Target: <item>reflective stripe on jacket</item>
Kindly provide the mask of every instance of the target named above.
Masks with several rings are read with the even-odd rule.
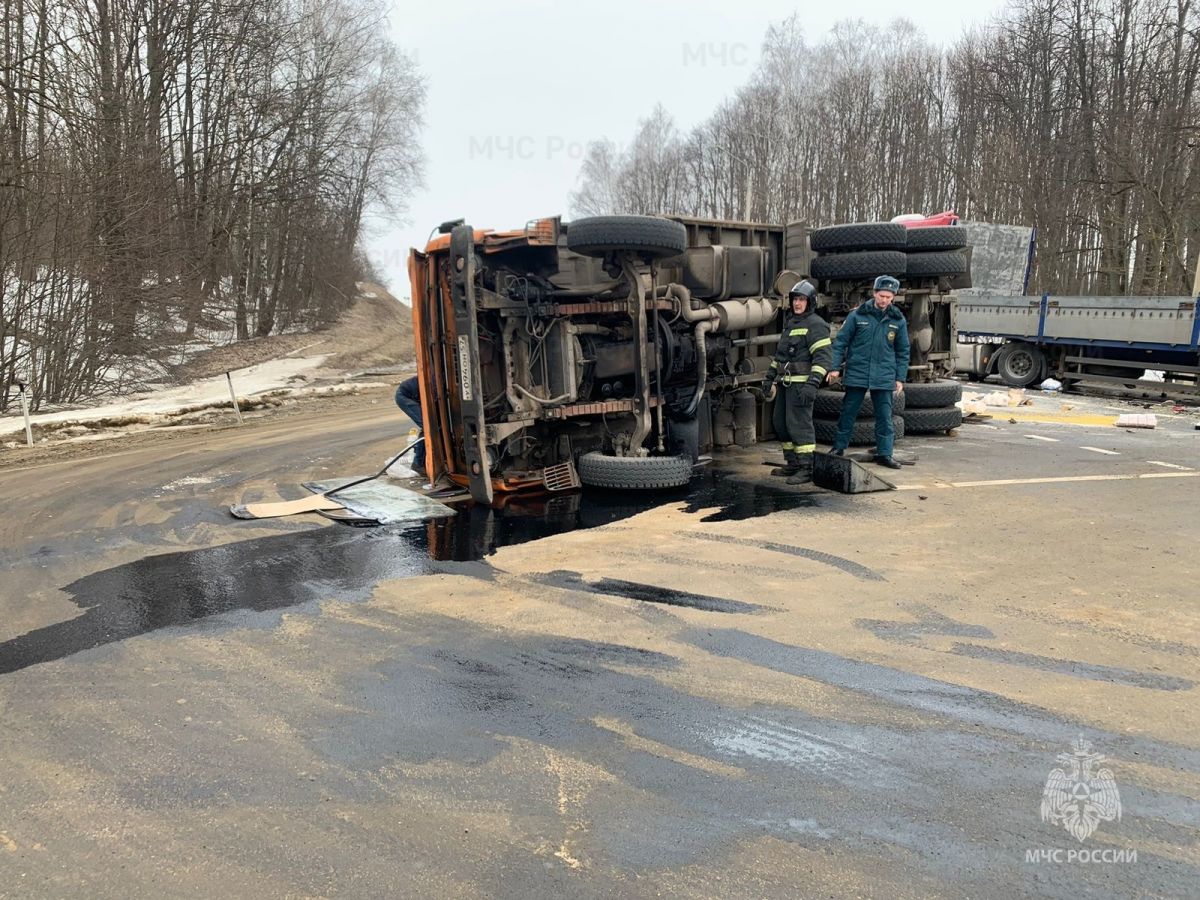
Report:
[[[832,352],[832,343],[829,324],[813,311],[800,317],[790,313],[785,319],[782,335],[766,377],[768,385],[777,378],[784,384],[800,384],[808,382],[818,387],[829,371]]]

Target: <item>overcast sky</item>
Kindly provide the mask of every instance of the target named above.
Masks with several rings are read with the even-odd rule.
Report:
[[[423,247],[431,229],[444,220],[464,217],[474,226],[500,229],[519,227],[528,219],[557,214],[568,217],[567,196],[576,184],[581,157],[588,141],[606,137],[621,146],[629,141],[637,124],[661,101],[683,132],[699,122],[753,74],[767,26],[799,10],[808,41],[816,45],[839,19],[856,18],[883,26],[901,12],[936,43],[952,43],[969,25],[988,19],[1003,6],[1002,0],[972,4],[942,0],[916,0],[902,5],[886,0],[852,0],[799,6],[794,0],[656,0],[604,0],[590,3],[546,0],[454,0],[448,3],[398,2],[390,17],[394,41],[414,54],[427,81],[428,94],[422,135],[426,161],[425,186],[410,199],[408,222],[370,222],[369,248],[396,297],[408,299],[406,259],[410,246]]]

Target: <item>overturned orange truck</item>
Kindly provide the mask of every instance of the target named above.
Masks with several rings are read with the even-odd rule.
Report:
[[[956,224],[860,223],[810,230],[801,223],[778,225],[646,216],[603,216],[564,222],[557,218],[539,219],[516,231],[481,231],[461,222],[446,223],[423,251],[413,250],[409,259],[415,335],[430,481],[445,479],[469,489],[474,500],[491,504],[500,493],[573,490],[583,485],[616,489],[669,488],[687,483],[697,458],[712,449],[771,437],[769,405],[758,388],[780,335],[784,294],[802,276],[819,283],[819,312],[836,326],[865,297],[876,274],[893,274],[903,282],[898,304],[908,317],[913,350],[909,381],[939,390],[938,381],[953,372],[955,341],[953,289],[970,285],[966,229]],[[823,390],[823,406],[835,409],[841,395]]]

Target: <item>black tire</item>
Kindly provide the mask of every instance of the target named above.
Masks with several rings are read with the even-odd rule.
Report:
[[[687,247],[687,232],[682,224],[666,219],[648,216],[601,216],[576,220],[567,225],[567,245],[570,250],[586,256],[601,257],[616,251],[633,251],[644,257],[658,259],[679,256]]]
[[[947,431],[960,427],[963,421],[963,412],[957,407],[951,407],[907,409],[903,414],[907,434],[928,434]]]
[[[1006,385],[1014,387],[1027,387],[1042,379],[1045,366],[1045,358],[1039,349],[1031,345],[1019,342],[1004,345],[998,352],[995,358],[995,369]]]
[[[845,395],[843,391],[829,390],[819,390],[814,402],[814,417],[819,419],[836,420],[840,417]],[[873,418],[874,414],[874,405],[870,394],[868,392],[858,415],[858,419]],[[893,396],[893,413],[898,415],[903,411],[906,405],[905,393]]]
[[[967,245],[967,239],[966,228],[959,226],[935,226],[937,227],[907,228],[907,250],[911,252],[945,251],[961,249]]]
[[[966,255],[960,251],[945,251],[943,252],[929,252],[911,253],[907,254],[906,273],[909,278],[949,276],[965,274],[968,270]]]
[[[850,441],[851,445],[858,446],[875,444],[874,425],[873,419],[860,419],[855,422]],[[814,420],[816,436],[818,442],[832,445],[836,437],[838,422],[826,420]],[[899,416],[893,416],[893,422],[896,438],[902,438],[905,433],[905,426],[903,418]]]
[[[823,279],[873,278],[880,275],[891,275],[895,277],[903,277],[906,273],[907,255],[903,252],[892,250],[872,251],[834,254],[816,257],[811,264],[811,275],[816,278]]]
[[[952,406],[962,399],[962,384],[956,381],[942,380],[930,383],[913,383],[905,385],[904,395],[906,399],[906,408],[911,409],[920,409]]]
[[[872,250],[904,249],[906,245],[906,229],[903,225],[884,222],[870,222],[837,225],[813,230],[809,235],[810,247],[815,253]]]
[[[578,462],[578,470],[581,482],[587,486],[623,490],[648,490],[673,488],[687,484],[691,477],[693,464],[687,457],[678,456],[618,457],[596,452],[582,454]]]

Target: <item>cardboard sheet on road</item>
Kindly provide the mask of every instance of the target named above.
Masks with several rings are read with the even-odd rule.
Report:
[[[336,493],[333,498],[339,505],[363,518],[372,520],[382,524],[393,524],[453,516],[457,512],[445,504],[382,478],[378,478]],[[304,483],[302,486],[318,495],[358,479],[356,477]]]
[[[231,514],[238,518],[247,519],[257,519],[283,517],[307,512],[343,509],[342,504],[331,498],[326,498],[320,494],[289,501],[279,501],[244,504],[235,504],[230,507]]]

